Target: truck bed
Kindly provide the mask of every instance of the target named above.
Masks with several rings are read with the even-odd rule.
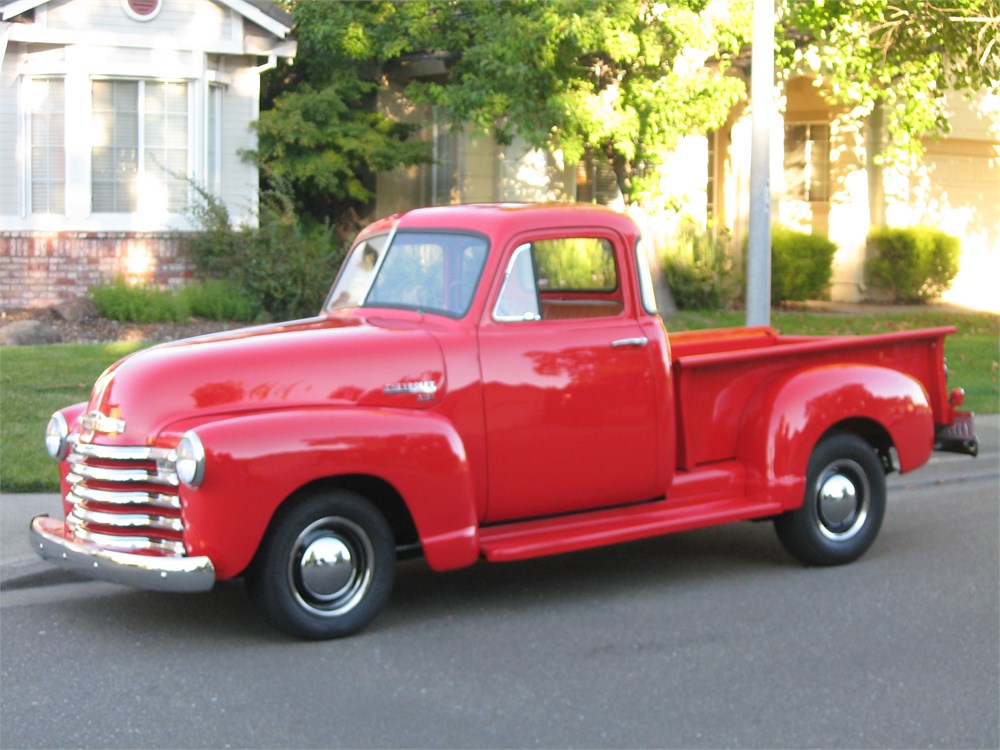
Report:
[[[882,365],[907,374],[921,382],[929,396],[936,423],[941,423],[948,412],[946,383],[942,382],[944,337],[956,329],[949,327],[864,336],[783,336],[768,326],[673,333],[669,335],[674,379],[674,393],[678,427],[677,468],[684,470],[735,458],[741,419],[745,405],[757,389],[772,379],[793,371],[853,364]]]

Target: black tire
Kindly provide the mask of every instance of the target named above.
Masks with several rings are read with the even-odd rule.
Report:
[[[793,555],[806,564],[821,566],[838,565],[854,561],[870,547],[879,532],[886,509],[886,489],[885,472],[878,456],[872,446],[858,436],[848,433],[834,433],[819,441],[808,463],[804,501],[800,508],[785,513],[775,519],[775,527],[781,543]]]
[[[348,636],[361,630],[372,621],[388,600],[395,578],[395,545],[390,527],[381,512],[362,496],[346,490],[316,492],[282,510],[276,515],[246,576],[247,587],[251,598],[269,621],[279,629],[293,636],[310,639],[326,639]]]

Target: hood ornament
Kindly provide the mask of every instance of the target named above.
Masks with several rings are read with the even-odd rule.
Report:
[[[94,410],[82,416],[81,421],[81,425],[85,433],[98,433],[114,435],[125,433],[126,425],[125,420],[112,418],[104,414],[97,410]]]

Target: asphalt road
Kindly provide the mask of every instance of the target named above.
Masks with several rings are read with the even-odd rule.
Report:
[[[891,483],[889,511],[880,538],[860,562],[834,569],[805,569],[782,551],[769,523],[745,523],[560,557],[435,574],[419,560],[402,565],[391,604],[368,631],[347,640],[307,644],[281,636],[258,619],[240,583],[224,582],[205,595],[153,594],[75,578],[33,558],[24,530],[31,514],[59,511],[56,496],[5,495],[0,503],[0,748],[30,747],[999,747],[1000,743],[1000,566],[1000,462],[997,417],[978,421],[984,453],[976,460],[950,455]]]

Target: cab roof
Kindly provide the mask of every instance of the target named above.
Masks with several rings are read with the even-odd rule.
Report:
[[[508,235],[525,231],[552,229],[563,227],[587,227],[612,229],[627,237],[637,236],[639,232],[635,224],[629,217],[606,207],[587,204],[496,204],[453,205],[415,209],[378,220],[364,229],[359,237],[394,229],[445,229],[474,231],[495,238],[499,235]]]

